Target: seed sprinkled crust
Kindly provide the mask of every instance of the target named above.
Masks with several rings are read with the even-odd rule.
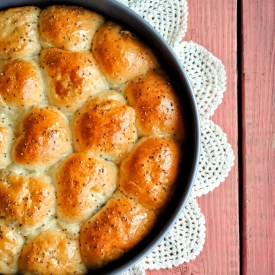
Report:
[[[26,6],[27,7],[22,7],[5,10],[0,12],[0,30],[1,28],[0,37],[0,59],[6,59],[18,57],[24,57],[36,55],[40,52],[41,46],[39,42],[38,25],[38,20],[40,12],[40,9],[36,7]]]
[[[100,96],[93,98],[86,103],[75,116],[72,129],[75,134],[74,144],[76,151],[84,151],[96,154],[119,164],[137,138],[135,123],[135,113],[134,109],[124,104],[117,100],[107,99]]]
[[[54,229],[50,229],[41,233],[23,246],[21,254],[19,260],[19,269],[24,273],[33,272],[33,274],[43,274],[47,275],[54,274],[59,274],[70,275],[75,273],[78,274],[85,274],[87,271],[87,269],[81,260],[81,257],[79,253],[79,247],[77,241],[66,234],[58,230]]]
[[[80,234],[80,248],[83,261],[89,268],[96,269],[104,266],[110,262],[119,258],[133,247],[149,233],[155,223],[156,219],[154,212],[145,208],[132,199],[125,196],[118,190],[107,203],[102,210],[85,223],[83,223]]]
[[[184,121],[184,110],[166,71],[161,66],[151,48],[131,32],[114,22],[108,21],[97,13],[75,6],[53,5],[42,10],[36,7],[17,7],[0,12],[0,225],[0,274],[18,273],[27,274],[87,274],[88,268],[95,269],[100,268],[120,258],[146,237],[155,225],[163,210],[168,204],[177,186],[177,178],[184,153],[184,144],[187,134]]]
[[[181,153],[182,149],[178,143],[169,138],[151,137],[145,137],[138,142],[121,164],[119,186],[123,193],[132,197],[142,205],[147,208],[158,212],[167,205],[176,187],[175,182],[178,175],[181,162]]]
[[[73,51],[86,51],[90,50],[91,46],[91,42],[96,30],[100,26],[104,23],[104,18],[100,15],[94,12],[89,11],[79,7],[67,6],[60,6],[57,5],[48,7],[42,11],[39,20],[39,30],[41,43],[43,48],[56,48]]]
[[[8,171],[5,171],[0,180],[0,215],[4,217],[6,221],[16,223],[25,235],[29,235],[39,226],[54,213],[55,199],[53,186],[50,183],[49,177],[43,176],[32,176],[10,173],[9,175]]]
[[[12,155],[15,163],[29,167],[47,167],[57,162],[63,155],[71,152],[71,147],[69,129],[67,121],[63,114],[55,108],[49,107],[34,107],[25,115],[20,125],[21,127],[21,132],[19,137],[15,141],[12,148]]]
[[[92,49],[94,56],[98,63],[100,68],[108,80],[113,84],[121,84],[126,82],[137,76],[144,74],[149,70],[158,68],[159,65],[151,49],[130,32],[123,29],[123,27],[113,22],[107,22],[98,29],[93,40]]]

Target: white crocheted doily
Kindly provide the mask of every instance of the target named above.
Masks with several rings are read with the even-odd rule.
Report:
[[[197,176],[192,193],[191,197],[177,221],[172,229],[154,250],[135,266],[123,273],[123,275],[145,275],[145,269],[151,269],[170,268],[192,260],[200,253],[203,248],[205,237],[205,219],[195,199],[195,198],[207,193],[218,187],[228,174],[234,163],[234,154],[230,144],[228,143],[226,135],[219,126],[209,119],[222,101],[223,95],[226,89],[226,73],[223,65],[221,61],[215,57],[203,47],[191,41],[181,41],[187,29],[187,19],[188,13],[186,0],[117,0],[121,3],[129,7],[141,16],[153,26],[165,39],[174,50],[186,71],[188,75],[196,98],[201,120],[201,147],[200,158]]]

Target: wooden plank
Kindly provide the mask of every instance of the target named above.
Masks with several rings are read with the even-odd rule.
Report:
[[[274,198],[275,192],[275,78],[275,5],[274,0],[253,1],[247,0],[243,0],[243,90],[243,159],[244,167],[243,171],[244,185],[243,224],[243,268],[242,270],[244,275],[257,274],[275,274],[275,202]]]
[[[225,66],[227,74],[227,87],[222,104],[211,119],[221,127],[227,135],[229,141],[237,157],[237,145],[238,136],[237,129],[237,72],[236,67],[237,59],[236,52],[237,42],[236,31],[237,11],[236,0],[206,0],[202,1],[198,0],[188,0],[188,10],[189,14],[188,25],[188,31],[184,39],[188,41],[191,40],[203,46],[222,61]],[[238,212],[238,164],[236,159],[234,166],[225,182],[218,188],[212,192],[198,199],[200,207],[206,218],[207,226],[207,232],[206,242],[203,251],[194,261],[169,270],[147,271],[147,275],[174,275],[178,274],[191,275],[199,274],[214,275],[235,275],[239,274],[240,267],[239,256],[239,235]]]

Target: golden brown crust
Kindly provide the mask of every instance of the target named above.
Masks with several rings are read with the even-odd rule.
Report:
[[[20,127],[22,132],[13,145],[12,152],[12,156],[15,163],[29,167],[40,167],[52,165],[65,154],[71,152],[71,145],[68,124],[63,114],[54,108],[48,107],[33,107],[22,120]]]
[[[10,150],[12,139],[12,131],[10,127],[6,126],[0,126],[0,169],[2,169],[9,165],[11,161],[10,156]]]
[[[119,258],[139,243],[151,230],[175,191],[182,153],[182,143],[185,139],[185,129],[183,113],[179,100],[153,52],[147,45],[117,23],[106,21],[101,15],[78,7],[54,5],[41,10],[35,7],[16,8],[0,12],[0,200],[0,273],[9,273],[1,265],[13,268],[23,274],[86,274],[88,267],[94,269],[100,268]],[[23,246],[22,253],[18,260],[19,251]],[[143,138],[135,145],[139,137]]]
[[[13,8],[0,12],[0,59],[6,59],[16,57],[36,55],[39,53],[41,47],[39,42],[38,25],[38,18],[40,13],[40,9],[36,7],[27,6],[23,7]]]
[[[139,136],[162,135],[170,136],[178,140],[184,140],[186,135],[185,132],[185,127],[183,117],[183,111],[181,107],[181,104],[173,88],[167,79],[162,75],[156,72],[152,71],[144,75],[136,78],[130,82],[125,89],[124,94],[129,105],[133,107],[136,111],[136,123]]]
[[[52,49],[48,49],[42,50],[40,57],[40,63],[45,73],[45,79],[47,83],[48,97],[50,103],[66,111],[74,111],[82,105],[87,99],[90,96],[108,88],[108,85],[104,77],[99,70],[91,52],[71,52],[54,48]]]
[[[29,106],[38,102],[42,99],[43,84],[39,69],[35,62],[31,60],[26,60],[21,58],[4,61],[0,61],[0,94],[4,102],[9,106]]]
[[[104,18],[100,15],[94,12],[89,11],[79,7],[67,6],[51,6],[44,9],[41,13],[39,23],[39,30],[41,38],[41,43],[43,48],[55,47],[58,48],[73,51],[79,51],[90,50],[91,44],[92,39],[97,28],[104,23]]]
[[[102,98],[99,96],[90,100],[79,110],[75,116],[73,125],[74,139],[74,146],[77,151],[87,151],[107,158],[117,163],[121,161],[128,150],[129,146],[136,141],[135,114],[134,110],[130,107],[116,100],[110,100]]]
[[[181,154],[181,146],[170,139],[166,138],[149,137],[141,139],[134,147],[129,154],[123,161],[120,168],[120,174],[119,187],[123,193],[132,197],[145,207],[149,209],[153,209],[157,211],[161,208],[165,206],[170,199],[176,186],[175,183],[180,168]]]
[[[153,212],[145,208],[136,202],[134,200],[124,196],[121,192],[117,191],[102,209],[94,216],[89,220],[83,224],[80,233],[80,250],[83,261],[88,267],[94,269],[99,268],[121,257],[126,252],[127,252],[139,242],[149,233],[156,221],[156,217]]]
[[[52,214],[55,202],[54,190],[48,178],[35,176],[33,177],[12,174],[4,176],[0,180],[0,212],[2,217],[3,215],[7,221],[14,221],[24,227],[33,227],[40,223],[48,216]]]
[[[103,204],[109,199],[116,187],[116,167],[110,163],[94,156],[90,156],[85,153],[74,153],[64,160],[57,170],[56,180],[57,190],[57,212],[59,217],[69,222],[82,222],[88,218]]]
[[[151,49],[142,42],[136,38],[133,34],[128,31],[123,30],[123,27],[112,22],[107,22],[97,30],[92,43],[92,52],[107,80],[114,84],[122,84],[137,76],[144,74],[151,69],[158,68],[159,65]]]
[[[71,239],[65,234],[54,229],[50,229],[41,233],[31,241],[24,245],[19,259],[19,268],[23,274],[35,275],[36,274],[44,275],[59,274],[65,275],[78,274],[86,274],[87,271],[86,268],[81,261],[77,241],[73,239]]]
[[[4,220],[0,219],[0,256],[1,254],[0,261],[0,274],[17,274],[18,270],[18,259],[20,255],[21,249],[23,245],[24,241],[23,237],[21,236],[16,232],[14,227],[6,225]]]

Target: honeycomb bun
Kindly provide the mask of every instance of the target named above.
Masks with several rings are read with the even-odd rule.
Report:
[[[51,217],[55,211],[55,200],[54,189],[48,176],[28,175],[28,172],[24,171],[19,174],[7,170],[2,173],[0,180],[0,215],[10,222],[15,222],[20,228],[24,235],[29,235],[34,233],[34,231]]]
[[[154,137],[147,137],[140,140],[131,151],[121,164],[120,173],[119,187],[122,192],[132,197],[145,207],[157,211],[165,206],[170,199],[176,186],[175,183],[179,170],[179,166],[181,162],[181,147],[174,141],[168,138]]]
[[[76,151],[82,151],[92,153],[112,161],[119,164],[137,138],[135,123],[135,113],[134,109],[124,104],[120,101],[113,99],[109,93],[109,97],[104,97],[105,93],[104,93],[96,96],[97,97],[92,98],[75,114],[72,129],[74,133],[74,147]]]
[[[183,119],[183,111],[179,100],[170,82],[162,72],[151,71],[143,75],[137,77],[130,82],[128,84],[124,92],[124,95],[127,100],[128,104],[136,110],[136,124],[139,136],[163,135],[172,137],[178,140],[185,140],[185,127]]]
[[[41,76],[40,70],[37,64],[31,59],[16,58],[9,60],[0,60],[0,95],[5,103],[10,107],[23,107],[30,106],[42,100],[43,86],[43,82]]]
[[[45,8],[41,13],[39,20],[39,28],[40,38],[41,44],[43,48],[58,48],[66,50],[75,51],[88,51],[91,47],[91,42],[95,32],[98,27],[104,23],[104,18],[100,15],[94,12],[89,11],[79,7],[71,6],[60,6],[56,5]]]
[[[2,219],[0,219],[0,256],[1,254],[0,261],[0,274],[16,274],[18,271],[18,259],[20,255],[21,249],[24,243],[24,238],[16,231],[14,227],[6,225],[5,221]]]
[[[60,218],[68,223],[73,222],[82,222],[86,220],[94,213],[98,210],[100,206],[106,202],[115,190],[117,185],[116,178],[117,180],[117,167],[112,163],[91,155],[81,152],[72,154],[63,161],[59,166],[56,172],[57,205],[57,213]]]
[[[102,267],[119,258],[125,253],[135,246],[139,242],[149,233],[155,223],[156,219],[155,213],[145,208],[132,199],[125,196],[119,191],[117,191],[102,209],[88,221],[83,224],[80,233],[80,252],[85,265],[92,269],[96,269]]]
[[[50,166],[59,160],[63,155],[71,152],[70,134],[67,121],[63,114],[56,109],[51,107],[33,107],[23,118],[23,119],[19,126],[21,131],[19,136],[15,141],[12,148],[12,155],[14,162],[23,166],[31,168],[38,168]]]
[[[23,57],[37,55],[42,47],[39,42],[38,25],[38,21],[40,10],[38,7],[27,6],[23,7],[14,8],[6,10],[0,12],[0,30],[1,28],[0,37],[0,59],[8,59],[18,57]]]
[[[75,112],[88,98],[88,97],[108,88],[109,86],[104,76],[100,72],[91,52],[73,52],[52,48],[50,49],[45,49],[41,51],[40,59],[40,63],[43,69],[46,83],[46,93],[50,103],[66,112]]]
[[[63,275],[80,274],[86,274],[87,270],[81,260],[79,252],[78,242],[59,230],[55,229],[49,229],[43,232],[42,232],[23,246],[19,261],[19,268],[23,274],[34,275],[38,274],[42,275],[59,274]]]
[[[127,31],[121,26],[113,22],[107,22],[97,30],[92,43],[92,51],[96,60],[98,63],[101,70],[104,74],[109,82],[115,85],[124,83],[135,77],[146,73],[148,70],[158,68],[159,65],[151,49],[142,42],[135,36],[131,32]]]

